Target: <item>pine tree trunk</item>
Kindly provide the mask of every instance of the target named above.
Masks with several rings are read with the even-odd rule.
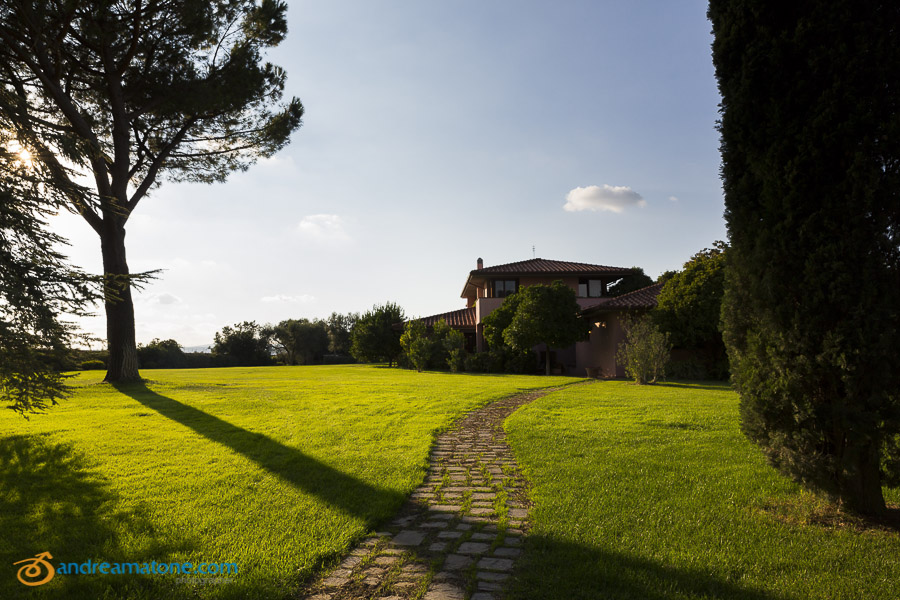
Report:
[[[101,235],[101,243],[105,281],[105,304],[107,327],[107,341],[109,352],[108,368],[105,381],[110,382],[129,382],[141,380],[138,369],[136,345],[134,310],[125,247],[125,229],[113,219],[106,219],[107,223]]]
[[[885,512],[886,507],[881,484],[880,461],[880,456],[878,444],[871,443],[863,446],[850,446],[844,449],[842,464],[838,474],[838,494],[841,504],[847,509],[856,513],[871,516],[879,516]]]
[[[545,344],[546,348],[545,359],[545,375],[548,376],[551,374],[550,357],[550,349],[549,344]]]

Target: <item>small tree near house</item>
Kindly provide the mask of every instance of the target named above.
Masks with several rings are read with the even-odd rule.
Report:
[[[404,330],[400,338],[400,345],[410,364],[416,368],[417,372],[421,372],[427,368],[433,353],[433,342],[429,337],[426,325],[420,320],[413,319],[407,322],[404,326]]]
[[[539,344],[545,344],[547,348],[545,366],[546,375],[550,375],[550,347],[566,347],[587,338],[591,327],[579,315],[580,308],[573,290],[561,282],[557,281],[550,285],[532,285],[517,293],[518,306],[510,323],[503,331],[503,340],[512,347],[520,350],[529,349]]]
[[[655,383],[664,372],[671,352],[671,346],[668,333],[661,333],[649,315],[636,316],[628,314],[623,320],[622,324],[626,334],[625,340],[620,344],[617,355],[617,361],[624,366],[626,373],[641,385]]]

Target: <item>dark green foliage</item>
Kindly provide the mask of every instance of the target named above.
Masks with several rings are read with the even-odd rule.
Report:
[[[68,393],[61,370],[75,365],[69,349],[77,338],[73,327],[63,320],[62,313],[83,314],[90,300],[97,297],[86,276],[68,266],[63,255],[53,249],[65,243],[63,239],[47,231],[46,218],[63,204],[64,199],[51,188],[52,176],[42,165],[20,160],[18,145],[8,132],[12,125],[0,112],[0,401],[9,402],[8,407],[24,415],[42,411]]]
[[[400,338],[401,332],[392,327],[402,322],[405,316],[402,308],[394,303],[388,302],[383,305],[377,305],[359,317],[353,328],[351,338],[351,356],[362,362],[374,362],[387,361],[390,367],[401,353]]]
[[[449,351],[448,360],[448,367],[452,373],[457,373],[465,370],[465,363],[468,355],[464,348],[455,348]]]
[[[696,356],[687,356],[689,357],[676,359],[673,357],[667,364],[665,370],[665,375],[667,379],[686,380],[695,380],[716,379],[716,377],[710,374],[706,364]]]
[[[540,343],[546,343],[546,339],[538,339],[538,336],[558,334],[562,342],[549,341],[553,346],[566,346],[586,338],[588,329],[583,331],[585,325],[577,315],[579,308],[573,291],[559,282],[555,282],[552,286],[541,285],[531,286],[507,297],[504,302],[484,319],[484,338],[490,350],[470,357],[466,363],[466,370],[484,372],[529,373],[534,372],[536,363],[532,347]],[[530,337],[525,334],[525,328],[535,324],[539,325]],[[518,329],[507,338],[506,333],[517,319]],[[528,307],[518,316],[523,303]],[[558,325],[562,328],[555,331],[550,330]],[[544,318],[550,319],[542,324],[538,323]],[[520,345],[514,346],[513,339]]]
[[[406,323],[400,338],[400,343],[406,362],[420,372],[427,369],[433,358],[435,348],[435,344],[426,326],[421,320],[413,319]]]
[[[232,327],[226,326],[219,332],[215,334],[214,343],[212,350],[213,357],[225,357],[217,366],[258,366],[271,364],[270,341],[266,330],[254,321],[245,321]]]
[[[442,369],[450,368],[451,354],[455,356],[454,360],[458,367],[464,359],[465,347],[465,337],[463,333],[450,327],[443,318],[434,325],[432,334],[435,344],[433,355],[433,362],[436,368]]]
[[[216,364],[216,360],[224,357],[214,355],[207,352],[189,352],[184,353],[185,361],[185,368],[189,368],[193,369],[198,368],[207,368],[226,365]]]
[[[724,285],[726,244],[717,240],[712,248],[701,251],[684,264],[683,269],[669,276],[658,297],[658,306],[654,313],[654,318],[661,329],[669,334],[672,343],[676,348],[687,349],[702,365],[702,369],[695,373],[701,378],[727,379],[727,358],[721,334],[721,307]]]
[[[465,357],[464,362],[465,371],[476,373],[505,373],[507,346],[498,348],[494,348],[488,351],[470,354]]]
[[[641,267],[632,267],[633,273],[622,278],[608,286],[608,296],[618,296],[652,285],[654,282],[650,277],[646,275]]]
[[[549,348],[554,347],[566,347],[588,338],[590,324],[584,321],[579,314],[580,309],[574,291],[559,280],[550,285],[532,285],[517,293],[518,298],[516,311],[509,325],[502,332],[504,342],[513,348],[521,351],[528,350],[539,344],[545,344],[547,348],[545,367],[546,375],[550,374]]]
[[[359,317],[359,313],[353,313],[341,314],[333,311],[327,320],[328,352],[338,355],[349,356],[352,340],[352,331],[355,324]]]
[[[465,354],[463,358],[464,370],[470,372],[519,374],[533,374],[537,372],[537,360],[535,354],[531,349],[518,350],[505,345],[481,353]]]
[[[19,142],[31,151],[35,162],[53,176],[46,179],[46,192],[57,196],[84,218],[100,237],[106,288],[107,338],[110,354],[107,381],[138,380],[131,279],[125,253],[125,225],[139,202],[162,180],[220,182],[233,170],[244,170],[258,158],[272,155],[289,141],[289,135],[299,127],[304,108],[296,98],[282,104],[285,71],[263,60],[265,49],[281,42],[286,34],[286,4],[271,0],[186,0],[178,2],[55,2],[25,0],[0,4],[0,109],[4,130],[14,131]],[[92,188],[78,182],[90,180]]]
[[[420,320],[413,319],[405,323],[400,342],[405,362],[420,372],[426,369],[436,369],[441,370],[449,368],[454,373],[465,369],[465,337],[462,332],[452,329],[444,319],[439,320],[433,327],[429,328]]]
[[[138,345],[137,350],[138,358],[141,368],[154,369],[181,368],[185,368],[188,362],[186,356],[178,342],[172,339],[163,340],[153,339],[148,345]]]
[[[673,277],[679,272],[674,270],[664,271],[660,276],[657,277],[656,283],[661,283],[665,284]]]
[[[273,348],[278,354],[285,365],[304,365],[322,361],[322,357],[328,351],[329,343],[327,323],[318,319],[311,321],[307,319],[289,319],[264,329],[263,334],[271,340]]]
[[[538,372],[538,363],[535,353],[529,349],[516,349],[507,346],[502,348],[491,351],[494,355],[499,363],[502,363],[502,372],[513,374],[533,374]]]
[[[716,241],[711,249],[706,249],[696,254],[683,266],[683,270],[672,275],[662,288],[658,296],[658,305],[655,316],[664,330],[669,332],[673,343],[677,347],[696,347],[714,338],[721,337],[720,326],[721,303],[724,287],[725,243]]]
[[[83,362],[80,365],[82,370],[102,370],[106,368],[105,362],[98,360],[88,360]]]
[[[889,435],[885,436],[881,459],[881,471],[884,485],[894,488],[900,488],[900,434]]]
[[[671,347],[669,340],[669,334],[661,332],[654,323],[654,319],[648,314],[642,315],[625,315],[621,322],[626,334],[625,339],[620,345],[616,357],[617,362],[624,366],[626,373],[638,384],[652,384],[665,374],[665,369],[670,357]]]
[[[522,297],[521,293],[514,293],[506,298],[503,303],[484,318],[483,323],[484,327],[483,332],[484,339],[487,344],[489,349],[498,349],[507,345],[503,337],[503,332],[512,322],[517,310]]]
[[[72,349],[71,361],[66,364],[64,368],[66,370],[73,370],[79,368],[84,361],[91,360],[98,360],[106,364],[109,357],[107,350],[96,350]]]
[[[795,3],[711,1],[709,11],[715,37],[713,55],[722,101],[721,137],[722,169],[730,245],[723,311],[724,339],[728,349],[733,380],[741,396],[742,428],[780,471],[864,514],[884,511],[881,471],[897,447],[888,443],[900,430],[900,331],[900,86],[896,85],[900,55],[900,3],[863,0],[822,0]]]
[[[519,374],[535,372],[536,360],[531,348],[513,348],[504,339],[503,334],[513,321],[521,301],[524,295],[520,292],[508,296],[502,304],[485,318],[483,334],[488,346],[487,352],[480,353],[467,357],[465,367],[467,371],[486,372],[501,372]]]
[[[442,349],[445,356],[444,360],[447,367],[454,373],[459,372],[464,370],[465,358],[467,354],[465,348],[465,335],[460,331],[448,328],[441,341]]]

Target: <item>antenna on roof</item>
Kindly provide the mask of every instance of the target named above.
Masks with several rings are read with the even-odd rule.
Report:
[[[533,258],[535,258],[535,247],[533,244],[532,248],[533,254]]]

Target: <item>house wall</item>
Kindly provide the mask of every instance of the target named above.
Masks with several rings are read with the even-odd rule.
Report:
[[[477,288],[465,288],[472,293],[467,292],[466,299],[466,304],[467,308],[475,306],[479,299],[491,297],[492,293],[491,287],[494,279],[516,279],[520,289],[537,284],[549,285],[556,281],[560,281],[575,292],[577,296],[578,290],[579,277],[575,276],[554,276],[550,275],[528,276],[511,276],[505,277],[501,275],[493,277],[487,277],[481,282]],[[603,295],[605,296],[607,292],[607,286],[610,282],[618,279],[618,277],[599,277],[603,283]],[[579,302],[594,300],[597,298],[578,298]]]
[[[625,335],[617,313],[611,313],[600,317],[596,317],[594,322],[605,323],[605,327],[592,326],[588,342],[577,342],[575,349],[577,361],[576,369],[580,374],[585,373],[584,368],[599,368],[601,377],[625,377],[625,372],[623,366],[617,364],[615,357],[620,343],[624,340]]]
[[[578,277],[565,277],[543,276],[535,276],[531,277],[519,277],[519,287],[526,287],[537,284],[551,285],[555,281],[559,280],[572,289],[577,295],[578,287]]]
[[[483,320],[492,312],[502,304],[505,298],[478,298],[475,303],[476,313],[475,317],[476,321],[476,338],[475,342],[477,352],[481,352],[486,350],[486,346],[483,335]]]
[[[607,325],[603,327],[592,326],[588,341],[577,343],[573,346],[563,349],[553,349],[555,362],[562,365],[567,375],[586,376],[586,368],[599,368],[601,377],[625,377],[624,367],[616,363],[616,355],[619,345],[624,339],[624,333],[617,313],[610,313],[602,317],[597,317],[594,322],[603,322]],[[475,346],[477,353],[487,350],[483,335],[483,320],[504,302],[506,298],[489,298],[480,287],[479,296],[474,302],[476,323]],[[518,277],[520,288],[538,284],[548,284],[559,279],[577,293],[579,277],[555,277],[537,276],[535,277]],[[577,298],[578,305],[583,308],[596,302],[597,298]],[[534,350],[539,354],[544,349],[542,345]]]
[[[505,298],[480,298],[475,302],[476,312],[476,323],[478,324],[482,323],[485,317],[486,317],[504,302]]]

